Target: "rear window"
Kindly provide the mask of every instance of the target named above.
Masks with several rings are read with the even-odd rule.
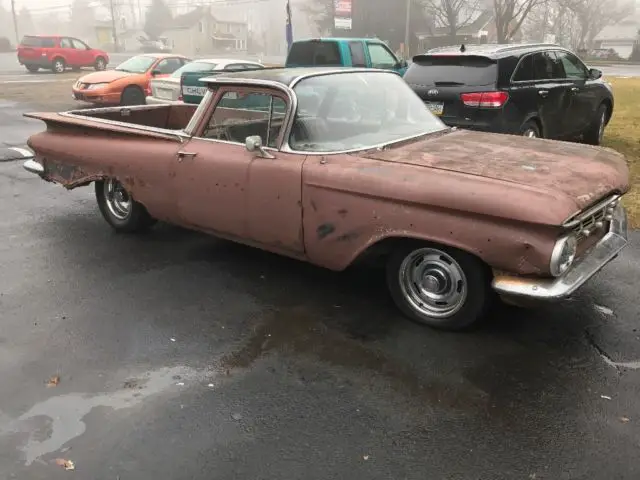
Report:
[[[341,66],[342,64],[339,48],[337,42],[325,41],[310,41],[306,42],[297,42],[293,44],[287,58],[287,65],[312,66],[320,66],[324,65],[335,66]]]
[[[51,38],[31,36],[24,36],[21,42],[21,46],[27,47],[48,48],[54,48],[55,44],[54,40]]]
[[[214,70],[217,64],[205,62],[196,62],[190,62],[179,68],[171,75],[174,78],[181,78],[182,73],[195,72],[206,72]]]
[[[452,86],[485,86],[497,83],[497,66],[496,62],[486,57],[462,55],[441,56],[435,55],[420,55],[413,58],[413,62],[403,77],[409,84]]]

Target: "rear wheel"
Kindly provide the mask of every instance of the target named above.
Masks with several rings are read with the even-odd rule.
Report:
[[[143,205],[135,201],[118,180],[110,178],[104,180],[95,182],[95,192],[98,205],[101,213],[107,222],[118,232],[132,233],[145,231],[155,224],[156,220],[151,217]]]
[[[94,67],[96,71],[101,71],[105,70],[106,66],[106,62],[104,58],[102,57],[98,57],[96,60]]]
[[[420,324],[443,330],[462,330],[475,324],[483,318],[494,296],[490,284],[491,276],[488,267],[476,257],[458,249],[438,245],[424,244],[403,245],[393,252],[388,261],[387,268],[387,283],[392,297],[399,309],[410,319]]]
[[[601,145],[604,136],[604,132],[608,118],[608,109],[607,105],[603,103],[598,108],[596,115],[589,128],[583,134],[583,141],[588,144],[595,145]]]
[[[52,67],[52,71],[55,73],[64,73],[65,69],[66,69],[66,65],[64,60],[60,58],[56,58],[53,62]]]
[[[38,66],[28,65],[27,64],[26,69],[31,73],[35,73],[39,71],[39,67]]]
[[[121,98],[121,105],[126,106],[141,105],[145,105],[145,98],[144,94],[140,88],[133,86],[128,86],[123,92]]]
[[[530,121],[525,122],[522,126],[519,133],[523,136],[533,138],[541,138],[541,133],[539,127],[535,121],[530,120]]]

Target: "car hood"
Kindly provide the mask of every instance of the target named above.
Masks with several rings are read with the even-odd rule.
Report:
[[[427,167],[522,185],[555,195],[562,195],[575,204],[577,210],[582,210],[604,196],[615,191],[626,192],[629,188],[629,172],[624,156],[611,149],[574,143],[534,138],[460,130],[428,137],[421,140],[408,142],[382,151],[374,150],[359,155],[372,159]]]
[[[83,76],[78,80],[83,83],[93,84],[100,83],[109,83],[122,78],[136,76],[140,74],[111,70],[107,70],[109,71],[94,72]]]

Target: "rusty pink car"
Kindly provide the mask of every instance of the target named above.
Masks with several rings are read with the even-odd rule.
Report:
[[[206,79],[208,91],[199,106],[185,104],[107,108],[25,115],[45,121],[47,129],[30,137],[28,143],[36,156],[24,164],[27,170],[69,189],[94,183],[98,206],[106,221],[118,232],[144,231],[159,219],[339,271],[370,255],[385,259],[389,291],[400,310],[410,319],[440,329],[464,329],[482,318],[496,295],[511,300],[556,300],[570,295],[627,246],[626,213],[619,199],[629,190],[629,174],[624,157],[611,149],[556,141],[451,129],[434,116],[397,73],[366,69],[305,68],[231,73]]]

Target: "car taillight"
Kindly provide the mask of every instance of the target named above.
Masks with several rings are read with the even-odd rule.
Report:
[[[506,103],[509,97],[508,92],[498,91],[492,91],[490,92],[481,92],[465,93],[461,94],[461,99],[464,105],[469,107],[486,108],[500,108]]]

